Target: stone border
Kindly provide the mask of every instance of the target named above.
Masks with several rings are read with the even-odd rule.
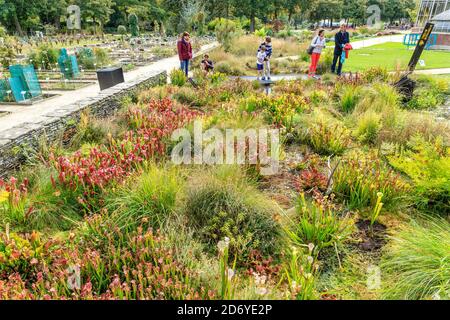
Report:
[[[125,97],[154,86],[167,83],[167,71],[156,71],[139,77],[131,81],[119,84],[100,93],[95,97],[83,99],[74,103],[56,108],[37,118],[32,122],[22,124],[0,133],[0,178],[4,178],[11,174],[23,164],[26,160],[25,154],[38,150],[40,139],[44,139],[49,143],[55,142],[62,137],[79,119],[81,114],[84,110],[89,109],[91,114],[97,118],[106,118],[114,115],[121,106],[121,100]]]

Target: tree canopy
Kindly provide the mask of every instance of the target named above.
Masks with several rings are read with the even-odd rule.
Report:
[[[255,29],[257,21],[268,22],[279,19],[286,23],[307,20],[313,22],[325,20],[335,20],[345,19],[362,25],[367,17],[367,7],[373,4],[379,5],[382,11],[382,20],[390,22],[396,21],[402,18],[414,17],[416,8],[415,0],[263,0],[113,0],[44,0],[36,1],[14,0],[0,0],[0,23],[6,28],[8,32],[23,36],[37,30],[46,30],[46,26],[51,26],[63,33],[68,15],[67,10],[68,5],[78,5],[81,10],[81,22],[83,30],[92,30],[96,32],[105,28],[116,30],[119,25],[128,25],[128,14],[134,14],[138,17],[141,29],[148,30],[164,25],[167,29],[177,32],[184,28],[202,31],[204,24],[217,18],[235,18],[247,20],[250,31]]]

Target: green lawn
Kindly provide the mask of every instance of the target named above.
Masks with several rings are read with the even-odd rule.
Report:
[[[361,71],[370,67],[377,66],[384,66],[390,71],[395,70],[398,64],[404,68],[409,62],[412,56],[414,50],[412,49],[408,50],[407,47],[400,43],[386,43],[384,44],[378,45],[362,49],[356,50],[350,52],[350,57],[346,62],[344,67],[345,71]],[[417,66],[417,70],[424,69],[450,68],[450,52],[444,51],[424,51],[421,59],[425,61],[425,67]]]

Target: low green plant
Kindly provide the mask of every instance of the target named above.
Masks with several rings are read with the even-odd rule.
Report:
[[[219,168],[208,174],[202,174],[189,183],[185,202],[186,206],[184,210],[191,225],[196,230],[195,235],[207,245],[206,250],[214,252],[218,242],[226,237],[230,239],[230,253],[238,256],[238,262],[242,262],[252,250],[257,250],[266,255],[273,255],[280,243],[280,227],[275,218],[278,211],[274,204],[263,196],[248,180],[239,168],[225,166]]]
[[[287,234],[293,243],[300,246],[306,246],[312,243],[318,251],[328,247],[334,247],[345,242],[351,234],[353,225],[352,221],[348,216],[344,217],[340,217],[335,211],[326,204],[311,202],[307,202],[304,194],[300,194],[296,207],[296,212],[295,216],[291,218],[286,229]]]
[[[290,298],[298,300],[316,300],[320,298],[316,288],[317,275],[319,266],[316,260],[316,256],[314,253],[314,245],[309,244],[308,249],[309,249],[307,254],[303,248],[299,250],[297,248],[293,248],[290,253],[289,259],[284,268],[283,279],[286,279],[289,287]]]
[[[368,69],[367,69],[362,72],[361,77],[366,83],[380,82],[384,83],[388,81],[389,75],[389,74],[386,68],[380,67],[372,67]]]
[[[352,141],[350,131],[343,126],[337,123],[331,124],[319,119],[313,123],[301,134],[310,147],[312,147],[314,151],[321,155],[342,155],[349,147]]]
[[[441,136],[432,142],[427,142],[422,136],[416,136],[408,143],[408,147],[394,155],[388,156],[389,162],[393,167],[407,175],[413,182],[416,195],[416,202],[419,207],[426,209],[431,209],[437,212],[449,212],[450,206],[450,148],[445,145]]]
[[[383,271],[384,279],[384,284],[382,297],[385,299],[408,300],[450,299],[450,225],[448,221],[444,219],[433,218],[426,216],[423,221],[415,220],[394,234],[388,247],[383,257],[381,266]]]
[[[182,70],[178,69],[174,69],[170,74],[171,83],[176,86],[181,87],[185,85],[187,81],[187,79],[186,75]]]
[[[333,177],[333,190],[337,197],[343,200],[350,209],[364,209],[368,207],[375,207],[378,200],[378,193],[382,193],[386,207],[398,206],[402,204],[407,196],[410,189],[409,185],[403,181],[401,177],[391,169],[374,153],[367,155],[353,153],[348,156],[338,167]]]

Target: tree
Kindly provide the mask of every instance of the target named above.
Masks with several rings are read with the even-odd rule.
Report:
[[[22,0],[0,0],[0,19],[4,26],[11,30],[15,29],[19,36],[25,36],[24,29],[28,30],[35,27],[39,24],[39,14],[38,6],[34,2]]]
[[[233,4],[235,8],[237,17],[245,17],[250,19],[250,32],[255,32],[256,18],[260,18],[267,21],[267,16],[270,11],[270,6],[272,2],[269,0],[233,0]]]
[[[112,0],[77,0],[77,4],[80,8],[81,12],[81,16],[84,21],[92,20],[94,28],[94,32],[97,33],[97,21],[100,25],[102,28],[109,20],[110,16],[113,12],[112,8],[113,2]]]
[[[138,17],[135,15],[137,14],[131,13],[128,18],[130,29],[130,30],[132,37],[136,37],[139,36],[139,30]]]
[[[330,20],[330,26],[334,19],[340,19],[342,16],[342,12],[344,4],[344,0],[317,0],[313,5],[310,12],[310,19],[317,22],[328,19]]]
[[[356,23],[363,24],[365,23],[366,14],[367,6],[368,8],[367,1],[368,0],[344,0],[342,14],[342,18],[346,19],[347,22],[351,21]]]

